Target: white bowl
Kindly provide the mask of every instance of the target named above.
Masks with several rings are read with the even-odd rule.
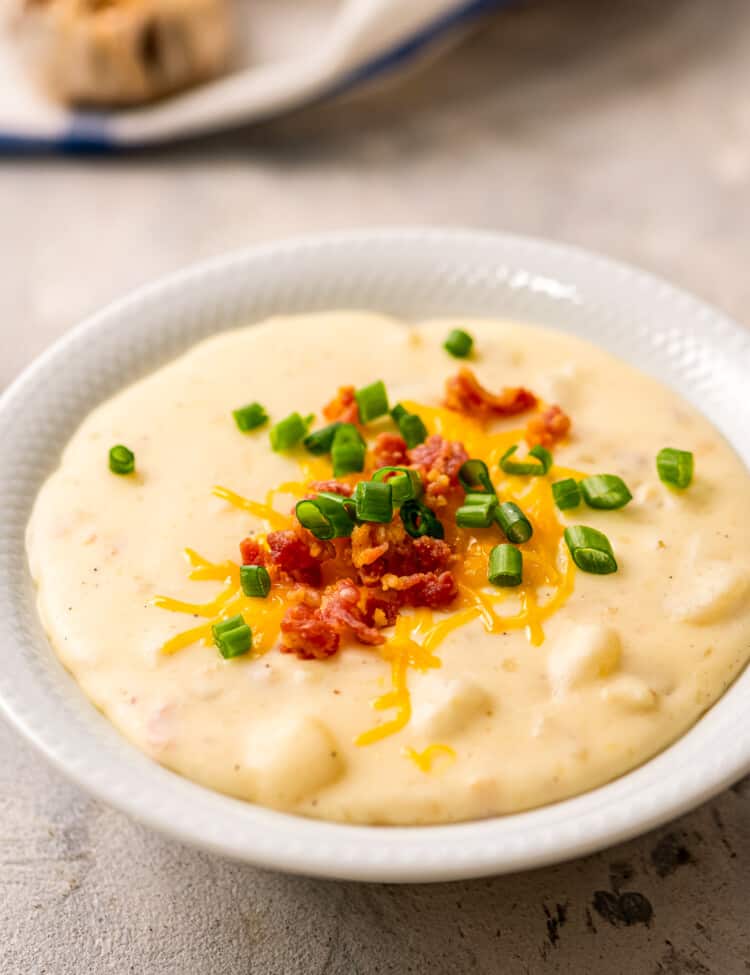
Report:
[[[369,308],[409,318],[445,315],[508,317],[564,329],[593,341],[666,382],[702,410],[750,463],[750,399],[747,395],[750,333],[699,301],[646,274],[575,249],[509,236],[440,230],[384,230],[309,238],[236,253],[171,277],[105,309],[58,342],[8,389],[0,401],[0,700],[12,723],[64,772],[94,795],[169,835],[227,856],[286,871],[358,880],[433,881],[516,871],[580,855],[643,832],[697,805],[750,771],[750,737],[746,732],[750,671],[745,671],[715,706],[679,741],[640,768],[607,785],[573,799],[528,812],[455,825],[405,828],[348,826],[298,818],[213,793],[162,768],[135,749],[91,705],[53,654],[37,618],[24,548],[24,531],[34,496],[79,422],[97,403],[207,335],[274,314],[333,308]]]

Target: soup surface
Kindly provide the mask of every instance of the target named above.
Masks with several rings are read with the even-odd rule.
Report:
[[[742,463],[712,426],[674,393],[603,351],[568,335],[507,322],[437,320],[413,326],[365,313],[336,312],[274,320],[214,337],[97,408],[81,425],[37,499],[28,530],[28,554],[41,616],[53,647],[89,698],[138,748],[178,773],[221,792],[309,816],[361,823],[410,824],[445,822],[522,810],[583,792],[630,770],[676,739],[719,697],[750,657],[750,478]],[[427,458],[420,469],[435,515],[443,523],[449,556],[431,577],[452,589],[435,595],[424,582],[401,597],[401,577],[380,574],[367,591],[403,599],[398,608],[368,610],[367,627],[339,625],[319,660],[289,615],[320,622],[331,596],[318,605],[321,587],[346,577],[358,586],[361,574],[389,557],[367,550],[358,569],[331,561],[312,587],[270,564],[271,591],[265,599],[244,596],[239,579],[240,541],[250,536],[264,562],[272,533],[291,531],[294,503],[332,476],[330,455],[270,448],[268,428],[294,411],[315,415],[314,429],[326,424],[322,409],[346,383],[359,388],[383,379],[391,406],[400,401],[458,456],[485,460],[499,499],[517,503],[534,527],[533,537],[521,545],[524,577],[521,586],[494,586],[486,580],[489,551],[506,540],[499,526],[456,528],[456,512],[464,490]],[[491,416],[444,406],[445,382],[467,365],[490,391],[523,386],[537,398],[519,413]],[[551,483],[603,473],[620,475],[633,497],[617,510],[554,506]],[[569,525],[585,525],[607,535],[618,570],[601,576],[576,568],[562,534]],[[506,473],[497,465],[509,446],[520,444],[513,458],[525,463],[529,428],[548,443],[555,465],[542,476]],[[696,474],[683,491],[661,483],[654,458],[663,446],[693,452]],[[237,613],[252,630],[252,651],[224,660],[212,638],[212,625]],[[367,472],[340,478],[348,486],[371,475],[376,435],[400,432],[387,414],[363,426],[368,448]],[[256,400],[270,413],[270,424],[243,434],[231,411]],[[454,359],[442,348],[447,333],[456,326],[472,334],[475,348],[469,360]],[[123,443],[135,453],[136,473],[119,477],[108,469],[108,450]],[[533,425],[556,403],[572,423],[566,432]],[[444,552],[431,540],[424,550]]]

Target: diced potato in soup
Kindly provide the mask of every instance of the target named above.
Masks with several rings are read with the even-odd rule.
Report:
[[[339,311],[274,320],[216,336],[101,405],[82,423],[37,499],[28,529],[28,554],[42,620],[56,652],[90,699],[133,743],[162,764],[210,788],[260,804],[329,820],[386,824],[439,823],[508,813],[569,797],[607,782],[644,762],[687,730],[745,667],[750,650],[750,478],[743,464],[709,422],[671,391],[608,354],[565,333],[508,322],[442,320],[410,325],[367,313]],[[691,452],[693,481],[681,490],[661,481],[655,459],[664,446]],[[443,344],[454,328],[471,336],[469,359],[453,358]],[[300,440],[313,430],[312,453]],[[108,460],[112,446],[128,447]]]

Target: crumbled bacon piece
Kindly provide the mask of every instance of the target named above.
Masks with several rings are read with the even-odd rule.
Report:
[[[487,420],[494,417],[514,415],[533,408],[537,403],[536,395],[522,387],[506,387],[497,395],[493,394],[480,384],[474,372],[467,367],[462,367],[457,374],[446,381],[444,405],[450,409],[483,420]]]
[[[355,397],[355,386],[348,385],[339,387],[336,397],[323,408],[323,415],[331,422],[336,421],[359,424],[359,412]]]
[[[373,448],[376,467],[393,466],[406,466],[408,462],[407,444],[400,435],[386,432],[382,432],[376,437]]]
[[[453,575],[449,571],[437,572],[420,572],[404,576],[390,574],[383,576],[382,585],[388,590],[396,590],[404,603],[414,606],[424,606],[432,608],[441,608],[450,604],[456,597],[458,593],[457,583]]]
[[[240,548],[242,563],[246,565],[265,565],[267,554],[258,541],[252,537],[246,537],[240,544]]]
[[[539,444],[546,447],[551,447],[568,434],[571,424],[569,416],[557,405],[552,405],[542,412],[531,417],[527,423],[525,438],[530,447]]]
[[[281,652],[293,653],[301,659],[324,659],[338,652],[341,636],[322,618],[320,609],[301,603],[297,603],[288,608],[279,626],[283,635]]]
[[[358,642],[368,645],[376,645],[384,643],[385,639],[378,629],[367,622],[361,602],[361,593],[356,584],[350,579],[343,579],[331,586],[327,587],[323,594],[320,611],[322,619],[341,635],[352,635]]]
[[[353,488],[347,484],[334,479],[321,481],[314,481],[309,484],[310,491],[315,492],[311,496],[321,492],[326,492],[333,493],[350,498],[353,492]]]
[[[379,645],[386,641],[378,629],[393,624],[398,614],[398,603],[390,600],[386,594],[359,587],[348,577],[330,585],[323,591],[319,607],[308,602],[306,594],[313,590],[301,590],[302,601],[294,601],[281,622],[283,638],[282,651],[293,653],[302,659],[323,659],[336,653],[342,637],[351,637],[365,645]]]
[[[425,481],[425,492],[427,500],[439,505],[444,505],[446,496],[459,485],[458,473],[462,465],[469,457],[461,442],[449,441],[438,435],[432,435],[423,443],[409,451],[410,464],[419,470]]]
[[[335,556],[335,550],[330,543],[321,542],[300,526],[296,530],[288,529],[269,533],[267,538],[272,564],[298,582],[318,587],[321,582],[321,563]]]
[[[367,585],[378,584],[385,574],[405,576],[415,573],[443,570],[454,560],[450,546],[442,540],[425,536],[417,539],[412,538],[405,532],[402,521],[398,518],[386,525],[368,523],[357,526],[352,532],[352,560],[361,581]]]

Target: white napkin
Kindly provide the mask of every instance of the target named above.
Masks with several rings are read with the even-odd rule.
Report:
[[[485,11],[502,5],[505,0],[265,0],[240,0],[239,19],[243,32],[238,69],[224,77],[152,105],[113,112],[74,112],[49,100],[37,90],[16,58],[11,33],[0,34],[0,150],[36,146],[67,148],[112,148],[151,144],[204,133],[267,118],[353,88],[398,70],[465,30]]]

